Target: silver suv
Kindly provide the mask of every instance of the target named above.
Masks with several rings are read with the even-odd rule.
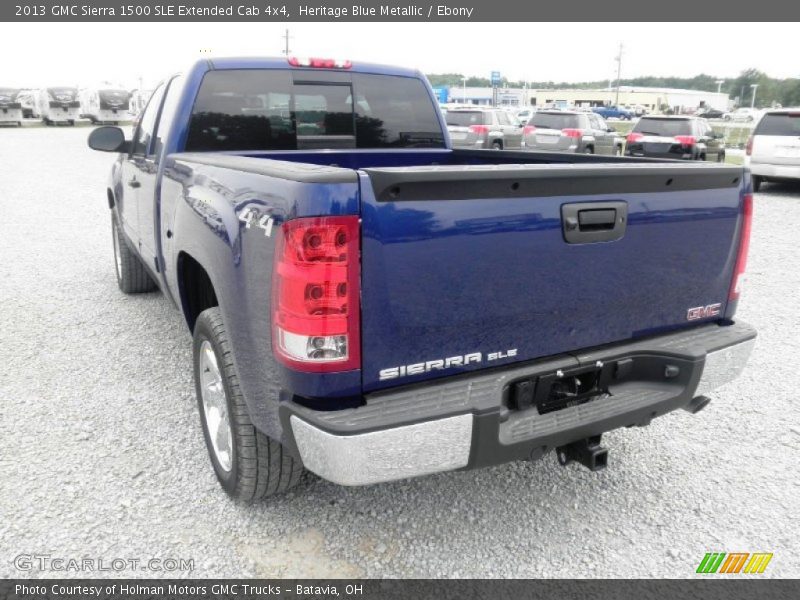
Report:
[[[790,108],[786,109],[771,109],[764,114],[747,143],[745,164],[751,169],[754,192],[758,191],[763,181],[783,179],[800,180],[800,108]]]
[[[460,148],[511,149],[521,149],[522,127],[507,111],[500,109],[477,107],[473,108],[448,110],[445,116],[451,140],[452,146]]]
[[[623,141],[614,128],[609,126],[602,117],[591,112],[567,111],[538,111],[530,119],[523,131],[523,147],[530,150],[615,155],[622,155]]]

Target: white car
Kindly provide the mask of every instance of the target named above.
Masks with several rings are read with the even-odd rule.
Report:
[[[749,108],[739,108],[731,112],[725,113],[722,118],[727,121],[738,122],[753,122],[757,120],[759,116],[759,111]]]
[[[800,180],[800,107],[796,108],[769,109],[760,120],[747,144],[745,163],[751,169],[753,189],[758,192],[762,182],[777,179],[787,179]]]

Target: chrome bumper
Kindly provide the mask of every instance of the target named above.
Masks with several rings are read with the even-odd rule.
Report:
[[[290,417],[294,435],[304,466],[321,477],[338,484],[352,486],[376,483],[458,469],[466,466],[469,460],[473,418],[470,413],[446,418],[373,432],[344,436],[334,435],[321,430],[295,416]]]
[[[755,344],[755,338],[707,354],[704,363],[701,379],[695,391],[695,397],[707,394],[738,377],[744,369]]]

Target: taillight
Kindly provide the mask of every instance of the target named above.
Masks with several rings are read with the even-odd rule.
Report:
[[[696,137],[689,135],[678,135],[674,137],[675,141],[679,143],[684,146],[691,146],[695,145],[696,141]]]
[[[729,300],[737,300],[740,295],[743,282],[743,278],[746,270],[747,257],[749,248],[751,233],[753,213],[753,197],[751,193],[744,196],[741,228],[739,245],[733,279],[729,295]]]
[[[746,156],[752,156],[753,144],[754,139],[753,135],[750,135],[746,143],[745,148]]]
[[[470,131],[477,134],[487,134],[489,131],[489,127],[485,125],[471,125],[469,128]]]
[[[327,58],[307,58],[289,57],[288,62],[291,66],[298,67],[323,68],[330,69],[350,69],[352,66],[352,62],[348,60],[338,60]]]
[[[643,134],[636,132],[631,132],[633,133],[629,133],[625,140],[629,143],[636,142],[642,139],[644,136]]]
[[[281,236],[277,239],[273,277],[273,345],[277,358],[291,368],[302,371],[342,371],[360,368],[360,291],[359,220],[357,216],[299,218],[284,223]]]
[[[523,129],[523,135],[528,135],[534,133],[536,129],[536,127],[532,125],[526,125]]]
[[[583,131],[579,129],[567,128],[562,130],[562,135],[566,137],[573,138],[581,138],[583,135]]]

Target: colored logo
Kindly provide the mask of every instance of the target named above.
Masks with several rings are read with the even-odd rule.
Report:
[[[760,574],[764,572],[767,566],[773,557],[773,553],[706,553],[696,570],[697,573],[708,574],[737,574],[741,573],[752,574]]]

